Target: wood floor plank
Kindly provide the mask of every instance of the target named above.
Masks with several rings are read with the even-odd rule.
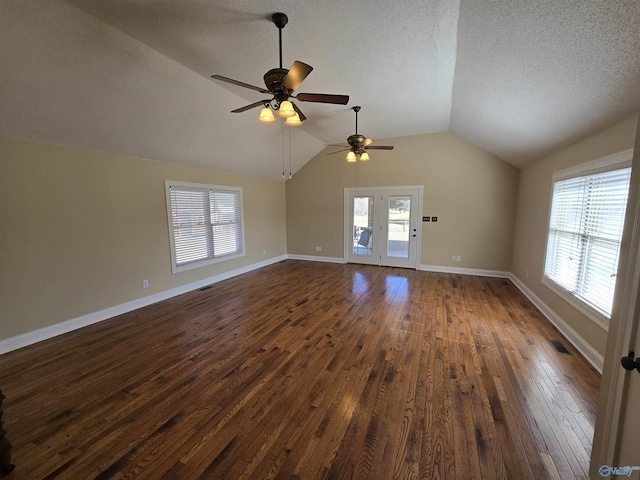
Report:
[[[600,376],[509,280],[359,265],[346,265],[288,260],[0,356],[0,386],[6,396],[3,419],[16,467],[12,479],[210,479],[316,478],[321,479],[504,479],[581,478],[588,469]],[[549,340],[560,340],[570,353],[558,353]]]

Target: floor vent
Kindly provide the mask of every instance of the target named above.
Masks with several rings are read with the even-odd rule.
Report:
[[[198,290],[201,291],[207,290],[213,287],[211,286],[213,285],[209,285],[204,287],[203,287]]]
[[[567,354],[571,354],[559,340],[550,340],[550,342],[559,353]]]

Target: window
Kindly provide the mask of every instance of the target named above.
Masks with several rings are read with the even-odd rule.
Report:
[[[555,174],[554,179],[544,273],[545,284],[582,302],[576,306],[599,324],[606,326],[602,319],[609,319],[611,315],[622,233],[631,172],[630,161],[632,155],[629,151],[590,163],[578,170],[573,169]],[[581,305],[586,305],[588,309],[583,309]]]
[[[171,250],[173,273],[244,255],[243,221],[242,214],[242,188],[165,181]]]

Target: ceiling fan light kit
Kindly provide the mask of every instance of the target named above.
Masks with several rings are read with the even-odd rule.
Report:
[[[297,114],[296,113],[291,102],[290,102],[286,100],[280,104],[278,111],[278,116],[282,118],[287,118],[292,117]]]
[[[284,124],[288,126],[298,126],[302,125],[302,121],[300,120],[299,116],[296,112],[293,116],[289,117],[285,120]]]
[[[276,122],[276,119],[272,112],[270,108],[266,107],[261,110],[259,117],[258,115],[258,121],[264,124],[270,124]]]
[[[269,70],[263,77],[266,89],[219,75],[212,75],[213,79],[229,83],[266,94],[270,94],[272,97],[235,109],[231,113],[240,113],[260,106],[264,107],[258,117],[259,122],[267,124],[276,122],[271,110],[278,112],[278,116],[286,119],[284,123],[289,126],[299,126],[307,118],[294,103],[288,100],[292,98],[304,102],[326,103],[346,105],[350,99],[348,95],[306,93],[292,94],[300,85],[314,68],[300,61],[295,61],[289,70],[282,68],[282,29],[288,24],[288,17],[283,13],[277,12],[272,15],[272,20],[279,32],[279,51],[280,67]],[[265,111],[270,111],[270,116]]]

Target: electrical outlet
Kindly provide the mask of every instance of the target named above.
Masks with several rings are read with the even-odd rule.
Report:
[[[315,247],[316,251],[316,252],[320,252],[322,251],[322,247],[321,246],[317,246]]]
[[[461,256],[456,256],[456,261],[459,262],[461,261]]]
[[[149,287],[149,283],[148,280],[144,279],[146,280],[143,280],[143,288],[147,288]]]
[[[266,250],[263,250],[263,254],[262,252],[263,256],[266,256],[266,252],[267,254]]]
[[[528,270],[525,270],[525,278],[528,278],[529,275]]]
[[[455,263],[456,259],[456,256],[454,256],[456,255],[452,256],[452,261],[454,261]]]

